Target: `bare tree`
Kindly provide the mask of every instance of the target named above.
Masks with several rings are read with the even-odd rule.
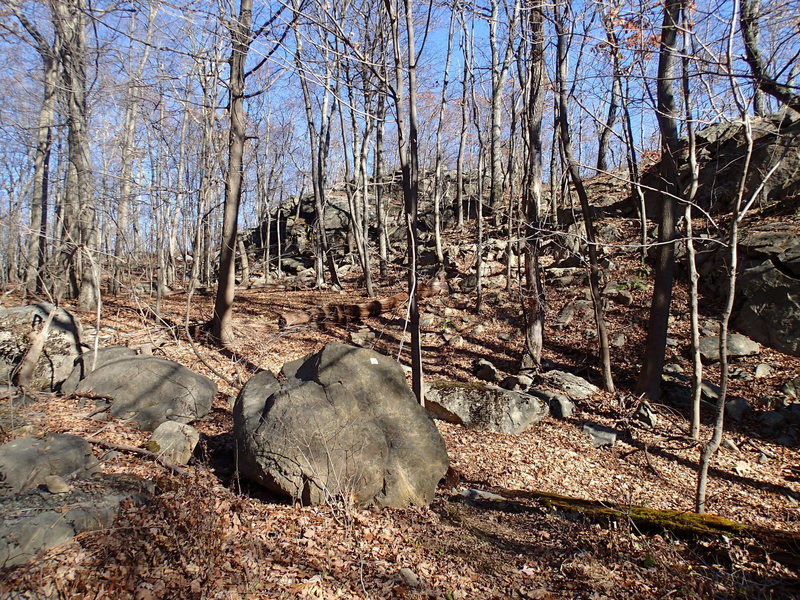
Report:
[[[674,267],[675,210],[679,189],[678,169],[679,137],[677,123],[678,111],[675,99],[675,65],[679,52],[677,37],[680,30],[685,0],[667,0],[664,7],[658,67],[657,94],[657,117],[662,138],[661,147],[661,160],[663,188],[660,195],[658,239],[658,245],[656,257],[654,289],[649,318],[644,363],[637,384],[637,391],[653,401],[659,399],[673,284]]]
[[[557,37],[557,61],[558,115],[561,144],[569,174],[579,198],[587,238],[586,243],[589,260],[589,285],[592,298],[599,345],[600,365],[605,389],[614,392],[614,386],[611,368],[610,353],[600,286],[600,267],[598,255],[598,247],[588,195],[583,182],[578,165],[573,155],[568,112],[568,94],[566,85],[567,71],[567,46],[569,34],[565,28],[569,4],[566,5],[566,10],[562,12],[562,4],[559,0],[554,7],[554,21]]]

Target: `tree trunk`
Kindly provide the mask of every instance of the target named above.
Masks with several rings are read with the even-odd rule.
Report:
[[[589,283],[593,304],[598,337],[601,370],[605,389],[611,392],[615,391],[611,370],[610,353],[600,287],[600,269],[595,231],[588,196],[578,166],[573,158],[567,109],[568,97],[566,87],[567,68],[566,59],[567,33],[564,29],[566,16],[559,8],[561,2],[557,2],[555,8],[555,24],[557,35],[557,44],[558,64],[557,77],[559,100],[559,109],[558,113],[561,142],[570,176],[579,198],[587,239],[587,251],[589,258]]]
[[[232,343],[234,338],[232,326],[233,306],[235,291],[235,255],[238,227],[238,216],[242,187],[243,154],[246,134],[244,108],[245,63],[251,40],[251,26],[252,0],[240,0],[239,16],[229,24],[232,46],[230,61],[229,96],[228,112],[230,121],[228,167],[226,183],[218,285],[211,325],[211,333],[216,342],[226,346]]]
[[[644,363],[637,385],[637,392],[654,401],[659,400],[674,275],[675,199],[679,193],[679,186],[677,161],[679,140],[677,122],[677,110],[674,92],[674,75],[677,52],[677,36],[685,0],[666,0],[664,11],[658,69],[657,100],[657,117],[662,137],[661,156],[663,187],[661,194],[658,237],[659,244],[656,257],[654,289],[649,318]]]
[[[541,222],[542,192],[542,151],[541,128],[545,94],[544,35],[544,17],[542,0],[537,0],[527,13],[527,38],[530,45],[528,73],[525,92],[526,97],[525,120],[527,143],[525,151],[524,209],[525,213],[525,283],[524,298],[525,304],[525,353],[523,359],[523,367],[540,367],[543,342],[544,308],[544,292],[539,263],[539,246]]]

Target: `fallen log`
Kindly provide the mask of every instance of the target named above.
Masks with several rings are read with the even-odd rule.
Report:
[[[294,326],[318,322],[346,323],[352,321],[356,321],[369,317],[376,317],[393,310],[407,302],[409,296],[407,292],[401,292],[385,298],[372,300],[359,303],[330,303],[320,307],[314,307],[304,310],[291,310],[280,312],[278,320],[279,327],[283,329]],[[425,298],[445,293],[448,289],[446,281],[438,276],[433,282],[421,285],[419,291],[419,298]]]

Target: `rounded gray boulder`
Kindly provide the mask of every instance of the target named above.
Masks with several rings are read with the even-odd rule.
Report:
[[[267,371],[257,374],[242,388],[234,407],[234,432],[238,453],[238,467],[243,475],[273,491],[310,504],[349,500],[361,505],[397,506],[426,505],[432,501],[437,483],[445,473],[449,462],[444,443],[437,429],[408,387],[401,365],[371,350],[333,343],[302,361],[296,361],[285,372],[291,376],[282,383]]]

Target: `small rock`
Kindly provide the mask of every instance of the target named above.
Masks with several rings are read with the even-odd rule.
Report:
[[[424,328],[428,328],[433,326],[436,318],[434,314],[428,313],[424,313],[420,315],[420,326]]]
[[[199,432],[191,426],[167,420],[155,429],[148,443],[155,445],[158,449],[152,451],[156,452],[172,463],[179,464],[187,464],[193,455],[195,447],[199,441]]]
[[[461,491],[457,494],[458,498],[466,500],[490,501],[499,502],[504,501],[507,499],[500,495],[490,492],[482,490],[470,488]]]
[[[745,413],[751,408],[749,403],[745,398],[739,397],[735,397],[725,403],[725,411],[728,417],[735,422],[741,421]]]
[[[669,337],[667,338],[666,339],[666,345],[669,347],[676,347],[680,344],[678,340],[674,338]]]
[[[580,377],[571,373],[557,370],[552,370],[542,374],[541,377],[544,382],[558,389],[571,398],[577,400],[585,400],[599,393],[599,388]]]
[[[497,336],[501,341],[505,341],[507,342],[511,340],[512,339],[512,335],[508,333],[502,333]]]
[[[734,469],[739,476],[743,476],[750,471],[750,465],[745,461],[737,461],[734,466]]]
[[[634,419],[642,423],[647,427],[654,428],[657,424],[657,414],[650,404],[644,401],[639,407],[634,415]]]
[[[612,346],[619,348],[624,347],[627,341],[627,339],[625,335],[621,333],[615,335],[612,341]]]
[[[70,492],[72,490],[72,486],[68,485],[64,479],[57,475],[52,475],[44,478],[44,484],[47,490],[52,494],[61,494]]]
[[[619,432],[617,430],[594,423],[588,422],[583,425],[583,432],[589,437],[592,444],[595,448],[606,446],[611,446],[615,443]]]
[[[413,571],[405,567],[400,569],[399,574],[402,580],[410,587],[414,588],[420,586],[420,581],[417,575]]]
[[[796,398],[800,397],[800,375],[787,382],[781,389],[782,392],[789,397]]]
[[[676,363],[670,363],[665,365],[663,369],[664,373],[683,373],[684,371],[683,367]]]
[[[766,464],[769,460],[767,456],[765,454],[761,453],[759,456],[758,461],[759,464]]]
[[[762,363],[758,365],[757,364],[754,375],[756,379],[766,378],[772,376],[773,370],[771,366],[767,364]]]
[[[633,295],[629,291],[625,290],[617,290],[608,294],[607,293],[608,298],[617,303],[623,306],[631,306],[634,301]]]
[[[375,339],[375,333],[369,330],[363,331],[353,332],[350,335],[350,340],[353,345],[358,346],[364,348],[370,348]]]
[[[473,365],[473,371],[476,377],[479,379],[493,383],[500,381],[500,374],[496,367],[492,363],[485,359],[481,358],[476,361]]]
[[[540,390],[532,389],[530,393],[547,401],[551,412],[554,418],[565,419],[572,417],[576,405],[565,395],[545,390]]]
[[[726,439],[721,443],[721,447],[729,451],[735,453],[739,453],[739,448],[732,439]]]

